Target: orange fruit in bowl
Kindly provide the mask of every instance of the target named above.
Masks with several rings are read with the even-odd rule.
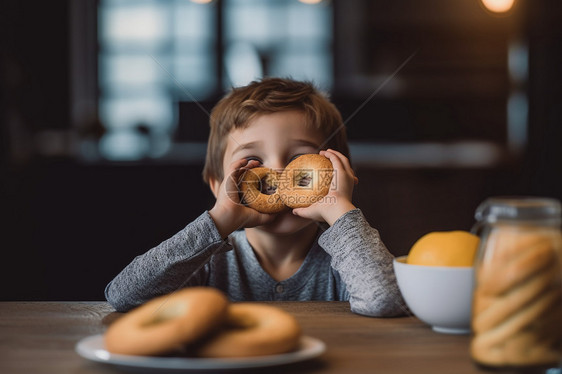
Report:
[[[469,232],[460,230],[453,231],[443,231],[431,232],[423,236],[414,243],[407,257],[406,263],[414,265],[460,267],[469,267],[473,265],[480,239],[479,237]]]

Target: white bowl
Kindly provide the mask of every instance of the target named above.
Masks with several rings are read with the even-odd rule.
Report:
[[[449,267],[412,265],[406,263],[406,255],[394,259],[394,269],[399,287],[406,303],[414,315],[427,324],[431,326],[434,331],[452,334],[465,334],[470,332],[471,309],[474,285],[474,273],[472,267]]]

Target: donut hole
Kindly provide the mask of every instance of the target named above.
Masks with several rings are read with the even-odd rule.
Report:
[[[176,302],[169,305],[163,306],[161,310],[156,310],[154,313],[154,317],[146,322],[143,326],[147,326],[160,324],[180,317],[184,315],[188,312],[189,306],[187,302]]]
[[[258,326],[257,322],[255,320],[247,319],[239,319],[237,320],[232,320],[227,322],[225,326],[227,330],[246,330],[254,328]]]
[[[247,311],[241,310],[236,311],[231,313],[225,322],[224,328],[228,330],[247,330],[258,327],[260,325],[260,321],[253,315]]]
[[[299,172],[295,174],[294,181],[294,185],[298,187],[311,187],[311,185],[313,177],[311,172],[307,171],[299,171]]]
[[[276,192],[278,187],[278,183],[276,179],[271,174],[267,174],[266,176],[260,179],[260,184],[259,189],[262,194],[268,195],[272,195]]]

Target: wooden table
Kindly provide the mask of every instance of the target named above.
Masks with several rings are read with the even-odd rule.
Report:
[[[471,361],[468,350],[470,337],[466,335],[445,335],[434,332],[414,317],[390,318],[370,318],[351,313],[347,302],[280,302],[274,304],[292,313],[301,324],[305,334],[323,340],[327,346],[327,350],[323,356],[310,361],[279,367],[258,370],[254,369],[248,372],[287,373],[343,373],[347,374],[364,373],[482,373]],[[77,355],[74,350],[75,345],[81,338],[103,332],[108,324],[118,315],[106,302],[0,302],[0,373],[74,373],[116,373],[121,372],[114,367],[89,361]]]

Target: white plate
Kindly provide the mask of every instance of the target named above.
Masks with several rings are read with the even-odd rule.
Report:
[[[105,349],[103,335],[99,334],[84,338],[77,343],[75,349],[80,356],[93,361],[124,367],[156,370],[160,369],[169,371],[184,370],[205,370],[228,369],[237,369],[263,367],[288,364],[312,359],[322,354],[326,348],[325,343],[318,339],[307,336],[301,337],[300,345],[297,351],[283,354],[238,358],[221,358],[217,359],[205,358],[159,357],[112,354]]]

